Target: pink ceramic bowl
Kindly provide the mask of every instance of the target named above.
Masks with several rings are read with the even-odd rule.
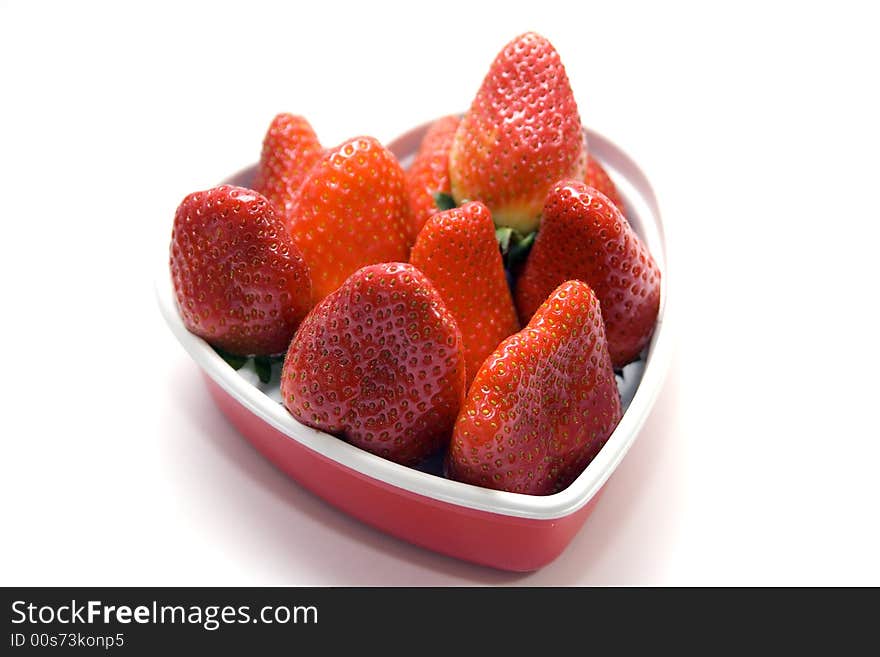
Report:
[[[435,464],[416,470],[382,459],[335,437],[299,424],[279,402],[277,367],[273,381],[264,386],[250,369],[234,370],[206,342],[186,330],[177,311],[166,258],[156,282],[160,309],[173,333],[201,369],[212,398],[233,425],[275,465],[316,494],[359,519],[407,541],[458,558],[506,570],[521,571],[536,570],[560,555],[597,503],[603,487],[633,443],[650,410],[662,384],[670,356],[668,319],[668,276],[663,228],[657,201],[646,177],[628,156],[602,135],[587,131],[591,153],[606,167],[624,197],[630,222],[650,248],[663,274],[660,312],[656,330],[644,360],[628,366],[618,381],[626,413],[601,452],[570,487],[551,496],[534,496],[490,490],[441,478]],[[429,124],[409,131],[388,145],[406,167],[410,163]],[[253,179],[253,166],[226,181],[245,186]]]

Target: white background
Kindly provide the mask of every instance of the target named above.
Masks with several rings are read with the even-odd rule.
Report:
[[[312,3],[307,7],[248,3],[162,4],[0,2],[0,270],[2,285],[2,414],[0,584],[318,584],[350,585],[543,584],[880,584],[880,431],[877,426],[878,184],[880,146],[876,19],[865,4],[734,3],[723,9],[666,3],[444,2],[419,7],[414,3]],[[670,293],[677,331],[676,359],[652,416],[584,528],[559,560],[535,574],[514,575],[472,566],[410,546],[356,522],[306,492],[261,459],[213,408],[195,367],[162,323],[154,301],[152,279],[165,260],[174,209],[185,194],[211,185],[257,159],[263,134],[275,112],[290,111],[308,116],[325,145],[362,133],[387,141],[413,124],[467,107],[495,53],[527,28],[549,37],[564,59],[585,123],[617,142],[640,162],[657,189],[670,240]]]

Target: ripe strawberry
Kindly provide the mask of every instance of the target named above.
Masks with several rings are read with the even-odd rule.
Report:
[[[577,106],[564,68],[558,54],[548,40],[534,33],[525,33],[509,43],[495,59],[470,108],[463,118],[456,133],[449,158],[452,194],[458,205],[465,200],[480,200],[490,208],[496,225],[511,227],[523,233],[529,233],[537,227],[544,198],[554,183],[563,178],[583,179],[586,166],[586,145]]]
[[[406,230],[409,215],[404,173],[396,157],[372,137],[355,137],[324,153],[308,174],[294,197],[286,216],[288,229],[310,268],[312,279],[313,303],[318,302],[341,285],[352,273],[369,264],[407,260],[409,249]]]
[[[462,333],[468,384],[473,380],[481,364],[502,340],[520,329],[504,270],[491,215],[485,205],[479,202],[469,202],[460,207],[435,214],[430,218],[421,231],[411,254],[410,262],[430,279],[440,294]]]
[[[308,268],[287,232],[283,221],[276,216],[267,200],[252,190],[223,184],[213,189],[188,195],[176,210],[170,248],[170,268],[180,313],[187,328],[213,345],[231,353],[245,355],[272,355],[284,352],[310,306],[311,288]]]
[[[661,274],[649,251],[618,210],[606,196],[578,181],[561,181],[551,190],[544,207],[541,227],[516,286],[515,299],[521,321],[526,321],[556,286],[565,280],[578,279],[589,284],[601,302],[610,354],[614,367],[620,367],[635,359],[650,339],[659,309]]]
[[[431,125],[423,138],[417,154],[406,174],[406,178],[410,209],[410,219],[408,236],[411,244],[415,242],[420,230],[429,217],[439,210],[435,202],[435,194],[440,193],[451,195],[451,189],[449,177],[449,153],[455,133],[460,122],[460,117],[450,115],[439,119]]]
[[[277,115],[272,122],[264,138],[261,156],[253,184],[253,189],[264,195],[270,202],[277,215],[283,217],[292,198],[308,171],[320,156],[323,150],[313,129],[305,118],[285,113]]]
[[[464,365],[461,334],[430,280],[410,264],[386,263],[361,268],[311,311],[292,341],[283,366],[281,389],[284,405],[302,423],[336,435],[368,451],[403,464],[414,464],[446,444],[464,396]]]
[[[588,285],[579,281],[567,281],[558,287],[523,330],[504,341],[486,361],[475,380],[455,425],[447,462],[448,475],[459,481],[506,491],[538,495],[552,494],[565,488],[585,469],[608,439],[621,418],[621,404],[609,356],[599,303]]]
[[[588,155],[586,172],[584,177],[584,181],[586,185],[595,189],[605,195],[617,208],[625,216],[625,208],[616,187],[608,174],[598,161],[590,155]]]

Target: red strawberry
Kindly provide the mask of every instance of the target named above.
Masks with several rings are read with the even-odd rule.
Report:
[[[603,194],[625,215],[625,209],[616,187],[608,174],[598,161],[590,155],[588,155],[586,172],[584,177],[584,181],[586,185],[595,189]]]
[[[460,481],[506,491],[539,495],[552,494],[565,488],[585,469],[608,439],[621,418],[621,404],[609,356],[599,303],[589,286],[579,281],[568,281],[559,286],[522,331],[505,340],[487,360],[475,379],[455,426],[447,463],[449,476]]]
[[[434,122],[429,128],[422,141],[417,154],[406,175],[411,215],[408,235],[410,243],[414,243],[419,232],[429,217],[438,211],[435,201],[435,193],[452,194],[449,177],[449,153],[455,133],[460,122],[460,118],[456,116],[446,116]]]
[[[485,205],[479,202],[469,202],[460,207],[435,214],[428,221],[420,233],[411,254],[411,263],[430,278],[455,319],[463,339],[468,386],[473,379],[484,360],[502,340],[520,329],[503,267],[491,215]]]
[[[170,252],[170,268],[180,313],[187,328],[213,345],[231,353],[243,355],[271,355],[284,352],[310,306],[311,288],[308,268],[287,232],[283,221],[277,217],[266,199],[254,191],[236,186],[224,185],[207,191],[190,194],[181,203],[175,215]]]
[[[566,280],[579,279],[589,284],[601,302],[610,354],[614,367],[620,367],[635,359],[651,337],[659,309],[661,274],[649,251],[611,201],[601,193],[578,181],[561,181],[551,191],[544,206],[541,227],[516,286],[515,299],[521,321],[526,321],[557,285]]]
[[[310,268],[312,279],[313,303],[318,302],[341,285],[349,276],[362,267],[370,264],[407,260],[409,249],[406,230],[409,215],[404,173],[396,157],[372,137],[355,137],[324,153],[308,174],[297,192],[287,214],[288,229]]]
[[[303,323],[290,346],[283,367],[281,389],[284,404],[298,421],[338,436],[370,452],[403,464],[413,464],[441,448],[448,440],[464,396],[464,364],[460,331],[430,281],[413,266],[397,262],[367,266],[351,276],[344,284],[315,307]]]
[[[554,183],[563,178],[583,178],[586,165],[585,139],[576,103],[564,68],[557,53],[548,40],[534,33],[525,33],[509,43],[494,61],[469,110],[463,118],[456,133],[450,155],[450,172],[452,195],[458,204],[466,200],[481,200],[491,209],[496,225],[511,227],[523,233],[529,233],[537,227],[544,198]]]
[[[261,156],[253,184],[253,189],[264,195],[268,199],[279,216],[284,216],[287,207],[306,174],[320,156],[323,150],[313,129],[305,118],[285,113],[277,115],[272,122],[264,138]]]

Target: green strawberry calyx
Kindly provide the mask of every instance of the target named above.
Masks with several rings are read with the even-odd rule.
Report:
[[[272,365],[283,361],[285,355],[265,356],[246,356],[230,353],[215,347],[217,354],[231,367],[236,370],[240,370],[251,361],[253,361],[253,368],[262,383],[266,384],[270,382],[272,377]]]
[[[536,237],[537,231],[532,231],[528,233],[523,233],[508,226],[498,226],[495,231],[496,239],[499,245],[504,263],[505,268],[511,269],[524,260],[530,251]]]
[[[439,211],[445,211],[457,207],[457,204],[452,196],[444,192],[436,192],[433,196],[435,204]]]

